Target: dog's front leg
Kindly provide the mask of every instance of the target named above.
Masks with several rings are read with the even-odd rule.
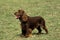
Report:
[[[26,36],[27,37],[31,37],[32,35],[32,29],[28,28],[30,29],[27,29],[25,37]]]
[[[22,35],[25,36],[26,32],[26,25],[22,23],[21,26],[22,31],[21,29],[22,32]]]
[[[32,29],[28,27],[30,26],[27,24],[26,27],[26,33],[25,37],[31,37],[32,35]]]

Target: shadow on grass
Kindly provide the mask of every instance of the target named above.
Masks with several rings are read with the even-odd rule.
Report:
[[[47,34],[45,33],[32,33],[32,37],[34,35],[42,35],[40,34],[45,35]],[[27,38],[21,34],[17,34],[16,36],[22,37],[23,38]]]
[[[46,33],[32,33],[32,35],[46,35]]]

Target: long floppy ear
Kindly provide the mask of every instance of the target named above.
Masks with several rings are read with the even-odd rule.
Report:
[[[27,21],[28,20],[28,16],[27,15],[23,15],[22,18],[23,21]]]

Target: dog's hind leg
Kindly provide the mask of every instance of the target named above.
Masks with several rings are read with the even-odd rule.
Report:
[[[43,23],[42,27],[45,31],[47,35],[48,33],[48,31],[46,27],[45,23]]]
[[[38,32],[38,34],[40,34],[42,30],[41,29],[39,25],[37,28]]]

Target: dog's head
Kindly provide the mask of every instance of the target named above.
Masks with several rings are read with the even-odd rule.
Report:
[[[16,16],[16,19],[21,19],[23,21],[27,21],[28,18],[24,11],[25,10],[19,10],[13,14]]]
[[[22,10],[19,10],[13,14],[17,17],[15,18],[18,19],[22,17],[24,13],[24,11]]]

